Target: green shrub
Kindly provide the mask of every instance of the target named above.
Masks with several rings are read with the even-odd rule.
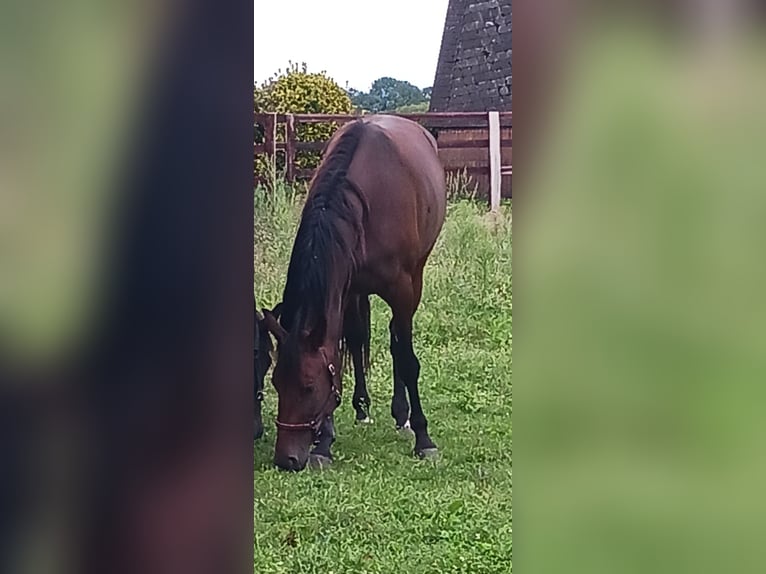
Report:
[[[305,63],[299,65],[291,62],[285,71],[279,70],[276,75],[254,88],[254,112],[259,113],[294,113],[348,114],[352,112],[353,108],[349,94],[324,72],[310,73]],[[323,141],[329,139],[339,125],[334,123],[298,124],[296,131],[296,141],[307,142]],[[281,172],[285,167],[284,156],[277,157],[276,165],[271,165],[268,159],[262,156],[257,157],[255,163],[255,175],[265,178],[274,171]],[[297,168],[314,168],[319,164],[320,154],[314,151],[301,151],[296,153],[295,164]],[[255,138],[257,143],[263,143],[263,133],[256,128]],[[284,141],[284,133],[278,129],[277,136],[278,141]]]

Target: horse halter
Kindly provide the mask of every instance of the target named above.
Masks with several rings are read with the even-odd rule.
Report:
[[[276,419],[275,423],[278,429],[290,431],[305,431],[310,430],[317,438],[321,433],[321,426],[323,421],[332,411],[325,413],[328,404],[331,400],[335,399],[335,407],[340,405],[342,398],[341,390],[336,383],[336,377],[337,371],[335,367],[327,358],[323,349],[322,353],[332,382],[330,393],[319,411],[319,413],[308,422],[300,423],[288,423],[282,422]]]

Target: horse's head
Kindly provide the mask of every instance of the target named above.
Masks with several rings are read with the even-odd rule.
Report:
[[[302,470],[307,463],[311,446],[319,440],[322,424],[340,403],[341,385],[339,353],[336,346],[326,344],[321,329],[288,333],[279,322],[275,313],[264,310],[264,326],[276,337],[278,344],[277,358],[272,380],[278,395],[277,437],[274,462],[279,467],[286,470]]]

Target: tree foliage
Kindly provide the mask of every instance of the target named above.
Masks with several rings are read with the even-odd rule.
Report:
[[[388,77],[381,77],[373,82],[369,92],[363,92],[353,89],[349,90],[350,99],[356,107],[362,110],[373,113],[392,111],[397,111],[403,107],[420,106],[427,105],[430,99],[431,88],[420,89],[409,82]]]
[[[273,76],[254,88],[254,112],[259,113],[308,113],[339,114],[352,113],[353,106],[348,93],[323,71],[317,73],[309,72],[305,63],[299,64],[290,62],[286,70],[280,70]],[[299,124],[296,130],[296,141],[309,142],[323,141],[329,139],[338,127],[335,123]],[[295,166],[302,168],[312,168],[318,165],[320,159],[318,151],[300,151],[296,153]],[[267,165],[263,158],[257,158],[255,168],[257,174],[264,175]],[[263,131],[256,129],[255,138],[258,143],[263,143]],[[284,169],[284,157],[279,156],[277,169]],[[283,133],[277,132],[278,141],[284,141]]]
[[[254,94],[255,112],[292,113],[350,113],[352,109],[352,104],[347,92],[323,71],[316,73],[309,72],[305,63],[298,65],[291,62],[285,71],[279,70],[277,74],[262,83],[260,87],[255,87]]]

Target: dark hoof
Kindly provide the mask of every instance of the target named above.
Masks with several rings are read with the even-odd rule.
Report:
[[[309,456],[308,465],[310,469],[317,470],[321,470],[329,468],[332,464],[332,459],[320,454],[312,454]]]
[[[417,449],[414,451],[416,456],[421,459],[436,460],[439,456],[439,451],[437,447],[430,447],[432,448]]]

